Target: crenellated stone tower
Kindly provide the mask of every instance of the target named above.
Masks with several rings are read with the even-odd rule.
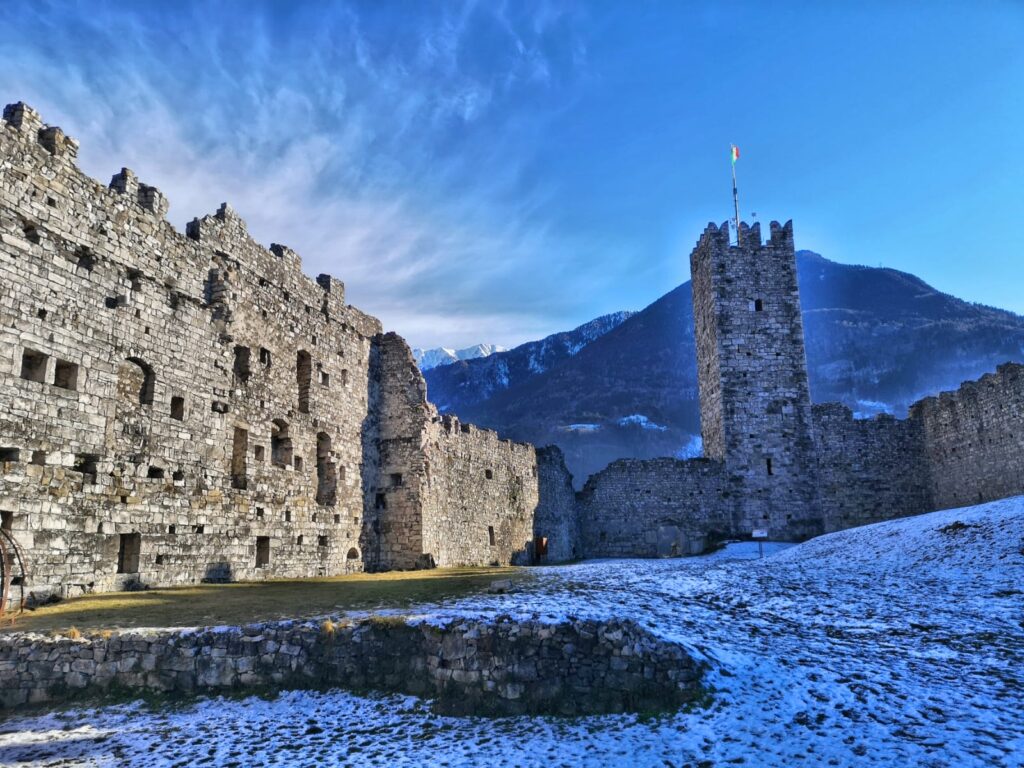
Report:
[[[815,460],[810,400],[792,225],[772,222],[769,241],[761,243],[760,225],[741,225],[739,245],[730,245],[728,226],[709,225],[691,255],[692,283],[704,452],[707,458],[724,462],[735,487],[731,491],[735,533],[748,533],[755,528],[768,528],[772,537],[800,537],[818,534],[822,525],[816,501]]]

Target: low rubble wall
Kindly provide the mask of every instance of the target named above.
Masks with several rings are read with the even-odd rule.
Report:
[[[287,622],[214,629],[135,632],[76,638],[25,633],[0,636],[0,708],[7,709],[115,692],[215,693],[248,688],[318,688],[335,686],[357,691],[374,690],[412,694],[435,699],[436,709],[446,714],[543,714],[576,715],[633,711],[650,712],[676,709],[699,696],[702,667],[681,646],[658,638],[630,621],[571,620],[555,624],[499,617],[493,620],[459,620],[442,627],[390,617],[371,617],[352,622]]]

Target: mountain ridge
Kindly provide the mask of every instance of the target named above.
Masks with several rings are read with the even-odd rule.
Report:
[[[500,363],[498,355],[427,371],[428,396],[438,407],[515,439],[561,446],[578,484],[616,458],[692,455],[694,436],[700,433],[691,288],[689,280],[614,325],[570,355],[555,356],[541,371],[519,370],[502,386],[488,386],[485,367]],[[917,276],[889,268],[839,264],[804,249],[797,256],[812,402],[841,401],[862,418],[886,411],[901,417],[913,401],[972,379],[1006,361],[1024,359],[1024,318],[1008,311],[967,302],[937,290]]]

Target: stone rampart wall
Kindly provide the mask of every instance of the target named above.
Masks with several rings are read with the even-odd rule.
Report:
[[[1024,365],[1007,363],[976,381],[964,383],[958,390],[923,399],[910,407],[910,420],[920,424],[935,508],[957,507],[1024,493]]]
[[[577,498],[584,557],[648,557],[699,554],[714,540],[731,532],[738,488],[729,479],[721,462],[705,459],[654,459],[650,460],[618,460],[590,478]]]
[[[303,274],[298,256],[282,245],[265,249],[250,238],[241,219],[226,204],[214,215],[193,221],[183,236],[166,221],[167,201],[124,169],[105,188],[77,170],[72,146],[42,143],[39,117],[24,108],[9,108],[0,127],[0,445],[4,458],[0,505],[12,533],[29,555],[31,592],[69,594],[119,588],[136,581],[151,584],[341,573],[362,567],[363,461],[370,353],[380,323],[344,303],[344,285],[325,275],[315,282]]]
[[[534,515],[540,501],[536,450],[532,445],[500,439],[495,431],[480,429],[449,415],[432,419],[428,427],[426,454],[428,465],[424,505],[424,551],[432,554],[437,564],[441,566],[527,564],[531,563],[534,532]]]
[[[327,575],[351,571],[461,562],[506,562],[530,540],[537,499],[536,460],[531,446],[503,444],[487,432],[445,436],[404,341],[346,302],[344,284],[329,276],[306,277],[299,256],[285,245],[259,246],[230,205],[189,223],[183,235],[169,224],[164,196],[123,168],[106,187],[84,175],[75,164],[77,145],[21,104],[6,108],[0,130],[0,522],[29,554],[29,592],[65,596],[142,584],[159,585],[214,580]],[[497,548],[478,544],[494,526]],[[470,551],[454,549],[451,542],[474,542]]]
[[[310,688],[336,686],[359,691],[370,689],[436,698],[438,710],[446,713],[509,715],[535,713],[574,715],[609,712],[671,710],[693,700],[700,692],[701,668],[681,646],[659,639],[631,622],[578,620],[555,624],[520,622],[501,617],[493,621],[464,620],[441,628],[425,624],[409,625],[400,620],[371,618],[354,623],[283,623],[199,631],[134,633],[79,639],[33,635],[0,635],[0,706],[7,709],[116,690],[191,693],[259,688]]]
[[[869,419],[854,419],[851,410],[837,402],[813,406],[820,505],[823,511],[827,532],[933,510],[928,468],[923,449],[923,435],[917,423],[884,415]]]

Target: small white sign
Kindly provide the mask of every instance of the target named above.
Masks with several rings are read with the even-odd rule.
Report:
[[[758,539],[761,538],[765,539],[768,538],[768,529],[754,529],[752,532],[752,538]]]

